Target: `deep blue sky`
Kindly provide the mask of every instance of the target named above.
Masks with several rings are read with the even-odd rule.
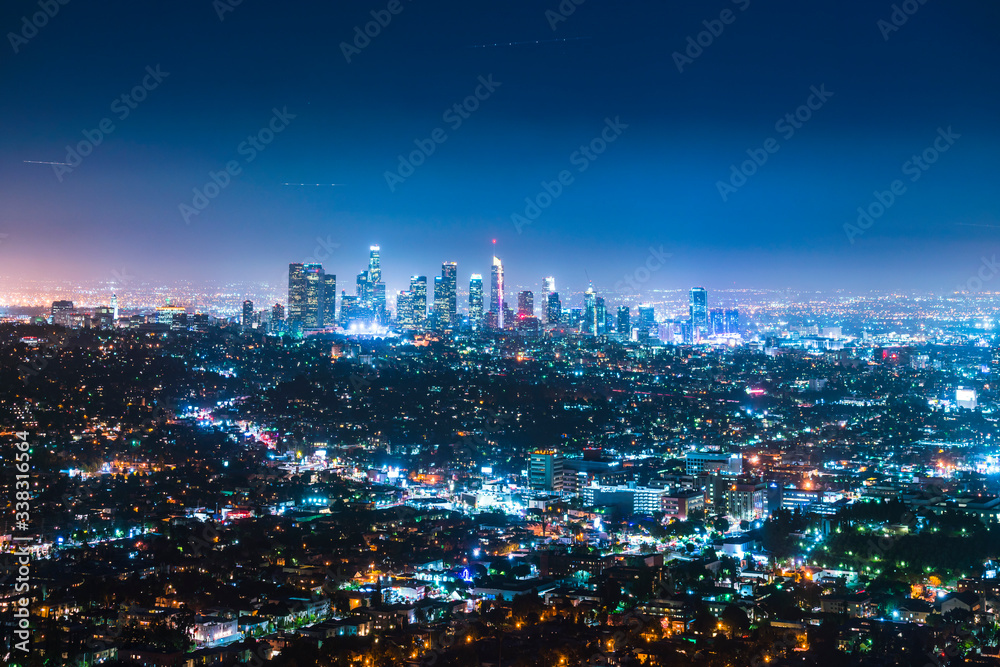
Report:
[[[6,35],[0,47],[0,234],[0,275],[105,278],[122,267],[142,279],[282,280],[288,262],[309,258],[320,236],[342,244],[325,266],[344,280],[363,268],[369,243],[382,244],[384,276],[395,290],[410,273],[436,274],[442,260],[458,260],[460,281],[473,272],[488,274],[489,240],[496,238],[513,284],[533,285],[552,273],[561,287],[582,287],[587,277],[609,286],[646,261],[651,244],[674,255],[647,287],[954,288],[1000,247],[1000,108],[1000,5],[982,0],[929,0],[886,42],[876,23],[891,16],[893,3],[868,0],[766,3],[761,0],[691,2],[587,0],[553,32],[544,14],[559,2],[455,2],[402,0],[403,10],[348,65],[339,46],[388,2],[269,2],[245,0],[220,21],[211,1],[88,3],[72,0],[15,54]],[[849,243],[842,226],[896,178],[908,158],[932,144],[939,127],[951,127],[962,136],[864,235]],[[64,161],[65,147],[110,116],[116,130],[61,183],[51,167],[22,161]],[[531,225],[518,234],[509,217],[563,169],[574,170],[575,182]],[[178,206],[233,158],[244,170],[189,226],[182,221]],[[771,136],[782,148],[725,203],[715,184]],[[383,173],[439,126],[449,138],[393,193]],[[728,7],[736,20],[681,74],[670,56]],[[618,117],[630,127],[582,174],[569,163],[572,152],[598,135],[606,117]],[[823,84],[835,95],[788,141],[775,131],[774,122],[806,101],[810,87]],[[252,163],[245,164],[236,147],[268,122],[275,106],[298,116]],[[446,126],[441,112],[475,91],[477,76],[491,75],[502,84],[457,131]],[[114,117],[110,102],[142,81],[147,65],[170,74],[124,121]],[[7,0],[0,15],[2,33],[20,32],[22,16],[38,11],[37,2]],[[476,45],[565,38],[569,41],[472,48]],[[339,187],[282,186],[285,182],[338,183]]]

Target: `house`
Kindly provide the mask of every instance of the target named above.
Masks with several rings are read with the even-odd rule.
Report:
[[[939,607],[942,614],[946,614],[951,611],[956,610],[961,610],[973,613],[980,611],[981,607],[980,596],[973,592],[967,591],[965,592],[951,593],[941,600]]]
[[[917,599],[908,599],[897,610],[893,612],[893,618],[905,622],[926,623],[930,614],[934,612],[934,607],[925,601]]]

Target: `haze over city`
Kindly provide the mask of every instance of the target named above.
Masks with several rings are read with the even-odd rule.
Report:
[[[977,0],[666,1],[656,0],[187,2],[6,0],[0,17],[0,393],[0,664],[16,667],[763,667],[1000,667],[1000,221],[1000,3]]]
[[[388,283],[399,290],[412,273],[428,273],[441,261],[457,261],[463,274],[486,270],[494,237],[513,276],[559,275],[580,291],[591,280],[612,283],[641,263],[651,245],[672,253],[671,264],[651,278],[650,287],[869,288],[954,290],[992,250],[999,219],[993,192],[998,172],[996,6],[972,0],[923,4],[901,27],[884,28],[894,9],[867,2],[768,5],[743,0],[689,8],[660,2],[584,4],[555,20],[534,3],[514,2],[487,9],[449,1],[429,7],[407,2],[362,50],[355,32],[385,7],[365,3],[301,3],[277,11],[258,4],[151,7],[115,1],[88,10],[68,3],[27,41],[21,20],[36,4],[7,3],[2,22],[11,31],[2,77],[13,96],[0,108],[0,155],[2,276],[29,275],[42,255],[49,278],[99,280],[123,266],[149,280],[280,281],[285,263],[309,257],[319,237],[342,244],[333,269],[357,263],[350,248],[385,247]],[[854,244],[845,228],[898,178],[908,189]],[[187,224],[179,209],[233,160],[242,171]],[[949,128],[960,137],[915,183],[901,169]],[[529,226],[511,222],[564,169],[575,179]],[[779,148],[724,201],[719,185],[771,138]],[[599,136],[607,118],[623,123],[621,134],[581,172],[570,156]],[[439,128],[446,136],[404,182],[388,183],[387,175]],[[41,162],[74,162],[67,154],[107,119],[114,127],[97,147],[67,172]],[[287,110],[286,126],[250,160],[238,147],[268,125],[275,111]],[[476,92],[480,77],[496,82],[468,114],[453,110]],[[793,120],[815,89],[828,91],[804,123]],[[693,40],[728,9],[733,18],[700,46]],[[143,80],[151,89],[123,101]]]

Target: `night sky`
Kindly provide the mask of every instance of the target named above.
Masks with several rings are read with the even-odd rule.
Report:
[[[642,287],[913,288],[952,291],[1000,248],[1000,39],[1000,4],[982,0],[909,0],[907,21],[891,32],[892,3],[870,0],[765,3],[761,0],[686,2],[585,0],[552,28],[560,2],[400,0],[393,15],[387,2],[278,2],[220,0],[140,2],[70,0],[27,40],[21,18],[40,11],[37,1],[6,0],[1,13],[0,82],[0,276],[107,280],[122,267],[143,280],[282,281],[288,263],[312,257],[319,238],[340,244],[323,265],[349,281],[365,266],[369,244],[381,243],[384,277],[395,291],[411,273],[436,275],[443,260],[458,261],[460,283],[473,272],[489,275],[490,240],[495,238],[512,283],[530,286],[553,274],[559,288],[614,284],[646,262],[651,246],[673,255]],[[852,243],[844,227],[898,179],[906,190]],[[531,224],[516,228],[511,218],[565,169],[573,179]],[[231,161],[240,172],[187,224],[180,208]],[[69,171],[24,161],[67,162],[67,152],[105,119],[114,126],[97,147]],[[439,128],[445,138],[404,181],[387,184],[386,173]],[[724,200],[718,185],[771,138],[779,149]],[[809,101],[812,86],[832,93],[791,136],[775,123]],[[904,165],[950,129],[947,150],[914,181]],[[273,121],[274,109],[294,116],[255,157],[243,142]],[[465,118],[442,115],[491,78],[500,84]],[[365,47],[343,53],[374,12],[392,18]],[[604,152],[590,160],[573,153],[600,136],[608,118],[621,124]],[[686,62],[674,57],[711,27],[721,33]],[[129,108],[119,99],[146,79],[145,99]]]

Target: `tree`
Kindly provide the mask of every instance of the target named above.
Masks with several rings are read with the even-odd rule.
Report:
[[[734,636],[745,632],[749,629],[750,623],[749,619],[746,614],[742,609],[735,605],[730,604],[725,607],[720,617],[720,619],[726,629]]]

